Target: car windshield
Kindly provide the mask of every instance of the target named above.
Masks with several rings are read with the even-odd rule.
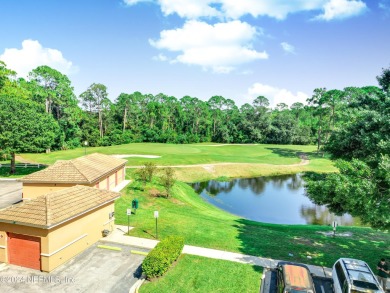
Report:
[[[364,282],[371,283],[376,283],[373,275],[370,273],[363,272],[359,271],[350,270],[348,271],[354,283],[356,282],[360,282],[360,281],[364,283]]]
[[[376,284],[369,282],[362,281],[356,280],[354,280],[353,283],[354,286],[361,288],[373,290],[379,290],[379,289],[376,285]],[[361,291],[365,292],[367,291],[363,290]]]

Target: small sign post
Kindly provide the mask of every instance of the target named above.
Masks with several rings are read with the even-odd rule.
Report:
[[[158,211],[154,211],[154,217],[156,220],[156,239],[158,239],[158,234],[157,221],[159,216],[159,212]]]
[[[335,237],[336,233],[336,228],[338,225],[337,221],[333,221],[332,223],[333,231],[333,237]]]
[[[131,213],[131,209],[127,209],[128,223],[128,235],[129,233],[129,221]]]

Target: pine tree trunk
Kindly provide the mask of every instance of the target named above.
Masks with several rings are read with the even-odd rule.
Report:
[[[100,138],[103,138],[103,127],[102,114],[100,110],[98,114],[99,124]]]
[[[13,151],[11,154],[11,159],[10,174],[12,175],[16,173],[15,160],[16,162],[15,158],[15,154]]]
[[[127,108],[125,108],[125,110],[123,120],[123,132],[125,132],[127,121]]]

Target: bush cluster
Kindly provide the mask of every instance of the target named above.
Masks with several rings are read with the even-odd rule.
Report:
[[[158,243],[156,247],[152,250],[150,252],[144,260],[142,264],[142,269],[148,279],[161,276],[166,273],[169,268],[173,262],[177,260],[181,253],[184,246],[184,238],[177,236],[169,236]]]

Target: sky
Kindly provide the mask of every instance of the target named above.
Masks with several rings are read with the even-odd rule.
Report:
[[[390,0],[174,0],[0,0],[0,58],[21,77],[26,77],[31,70],[41,65],[47,65],[67,75],[75,89],[78,96],[93,83],[101,83],[107,86],[110,100],[114,101],[120,93],[131,93],[138,91],[144,94],[165,94],[179,99],[187,95],[206,101],[216,94],[234,100],[238,106],[251,102],[258,96],[262,95],[268,98],[273,108],[279,103],[305,102],[315,88],[340,89],[351,86],[359,87],[378,84],[376,78],[384,68],[390,67]]]

